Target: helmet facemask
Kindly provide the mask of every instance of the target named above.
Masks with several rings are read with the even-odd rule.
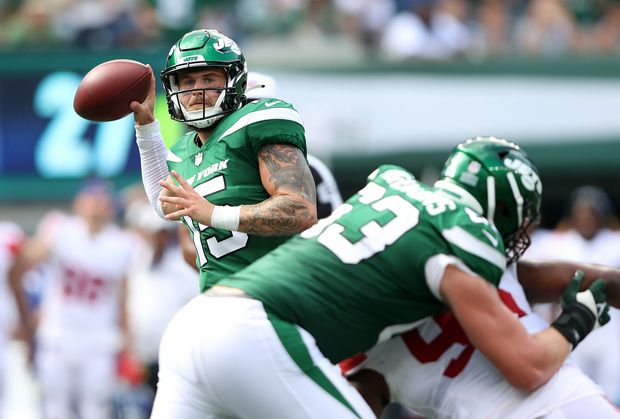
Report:
[[[223,109],[225,99],[236,96],[236,92],[234,86],[237,80],[232,80],[224,67],[219,67],[224,69],[227,78],[226,87],[189,89],[181,90],[178,82],[179,74],[182,70],[171,72],[167,77],[167,82],[163,82],[166,88],[169,105],[174,109],[172,111],[177,115],[177,120],[193,126],[199,129],[209,127],[229,113],[231,109],[227,110]],[[188,110],[183,104],[181,98],[186,95],[195,95],[198,91],[203,97],[203,105],[202,109]],[[220,93],[212,107],[207,107],[207,91],[216,91]],[[213,68],[213,66],[196,67],[195,72],[209,68]]]
[[[508,264],[515,262],[522,256],[529,247],[531,243],[531,239],[529,234],[531,230],[539,221],[539,211],[534,208],[534,203],[528,202],[523,205],[523,218],[521,223],[517,229],[512,233],[505,236],[503,241],[506,252]]]

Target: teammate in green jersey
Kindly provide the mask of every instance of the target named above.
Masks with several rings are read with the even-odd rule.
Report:
[[[223,277],[239,270],[285,241],[293,234],[301,232],[316,222],[316,191],[306,159],[306,144],[302,120],[290,103],[273,98],[244,103],[247,78],[247,66],[243,55],[235,42],[215,30],[196,30],[184,35],[171,49],[161,76],[166,94],[169,112],[173,119],[186,123],[192,130],[175,143],[168,152],[163,144],[158,123],[154,116],[155,86],[153,75],[150,94],[143,103],[131,102],[136,124],[136,136],[141,158],[143,181],[149,199],[160,215],[171,220],[182,220],[189,230],[197,251],[196,261],[201,273],[200,288],[203,292]]]
[[[451,309],[471,342],[518,388],[531,389],[541,385],[559,368],[570,351],[571,344],[582,338],[599,322],[604,322],[605,295],[597,281],[584,293],[572,292],[562,315],[553,326],[531,336],[500,299],[496,287],[508,261],[516,260],[528,246],[528,227],[539,218],[542,187],[536,168],[518,145],[494,138],[477,138],[458,145],[446,163],[441,179],[433,190],[424,185],[399,166],[383,165],[369,176],[367,185],[328,217],[243,270],[227,278],[185,306],[171,322],[162,341],[160,353],[161,375],[152,418],[182,417],[291,418],[372,418],[375,414],[332,365],[414,327],[422,319]]]

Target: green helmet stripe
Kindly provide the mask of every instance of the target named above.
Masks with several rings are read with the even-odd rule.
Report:
[[[513,172],[507,172],[506,176],[508,180],[517,206],[517,217],[518,221],[517,225],[521,227],[523,220],[523,210],[524,200],[519,189],[518,185]]]
[[[496,201],[496,197],[495,178],[491,176],[486,178],[487,184],[487,219],[492,223],[493,223],[495,213]]]

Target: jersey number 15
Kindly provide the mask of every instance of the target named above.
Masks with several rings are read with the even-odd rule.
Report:
[[[211,255],[218,258],[245,247],[248,241],[248,234],[236,231],[231,231],[231,237],[219,241],[215,236],[209,237],[206,241],[206,246]],[[191,230],[193,240],[199,260],[200,267],[207,263],[206,250],[201,239],[201,232],[209,226],[194,222],[189,216],[184,217],[187,227]],[[226,186],[223,175],[219,175],[195,187],[196,192],[205,197],[214,193],[224,190]]]

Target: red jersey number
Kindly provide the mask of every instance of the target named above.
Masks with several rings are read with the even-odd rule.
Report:
[[[465,333],[455,317],[450,313],[445,313],[432,317],[442,331],[430,342],[424,341],[417,328],[405,333],[401,337],[412,355],[421,363],[436,362],[453,344],[460,344],[465,346],[458,356],[452,359],[444,371],[443,375],[450,378],[454,378],[464,370],[472,355],[475,349],[468,339]],[[511,294],[500,289],[498,291],[501,299],[510,310],[516,313],[520,318],[527,314],[518,307]]]

